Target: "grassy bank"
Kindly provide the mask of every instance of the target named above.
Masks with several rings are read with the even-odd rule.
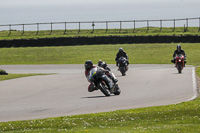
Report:
[[[92,31],[94,30],[81,30],[79,33],[79,30],[67,30],[66,32],[63,30],[53,30],[52,32],[49,30],[39,31],[37,34],[37,31],[25,31],[23,34],[23,31],[14,30],[10,32],[11,31],[0,31],[0,40],[20,39],[39,38],[66,37],[85,36],[129,36],[144,36],[153,35],[151,36],[158,35],[200,35],[199,28],[200,27],[190,27],[185,31],[184,32],[184,27],[177,27],[176,26],[175,31],[173,27],[163,27],[162,29],[154,27],[150,27],[147,31],[147,28],[136,28],[135,30],[133,29],[108,29],[107,31],[104,29],[95,29],[93,33]]]
[[[9,73],[8,75],[0,75],[0,81],[12,79],[24,77],[34,76],[39,75],[46,75],[44,74],[13,74]]]
[[[200,67],[197,67],[196,70],[197,76],[200,77]]]
[[[0,48],[0,65],[15,64],[83,64],[87,60],[92,60],[96,64],[99,59],[106,61],[109,64],[115,64],[115,57],[118,50],[121,46],[126,51],[129,57],[129,62],[132,64],[170,64],[174,50],[176,49],[177,44],[135,44],[101,45],[86,45],[82,46],[48,47],[38,47],[16,48]],[[198,43],[194,44],[190,43],[184,43],[186,44],[181,44],[187,55],[188,64],[193,65],[199,65],[200,63],[199,52],[200,54],[200,44]]]
[[[89,133],[98,132],[111,133],[134,132],[143,132],[147,133],[158,132],[166,133],[173,132],[179,132],[183,133],[194,132],[200,132],[200,98],[195,100],[174,105],[163,106],[124,110],[102,113],[81,115],[60,117],[54,118],[31,120],[24,121],[2,122],[0,124],[0,132],[7,132],[11,133],[20,132],[46,132],[50,133],[59,132],[67,132],[71,133],[84,132],[91,132]],[[0,56],[1,64],[83,64],[85,60],[90,59],[96,62],[100,59],[105,60],[108,64],[115,63],[114,59],[119,47],[123,47],[129,56],[130,60],[130,63],[147,64],[149,63],[154,64],[169,64],[177,44],[124,44],[122,45],[100,45],[92,46],[56,47],[24,48],[0,48]],[[193,65],[200,65],[200,60],[199,56],[200,50],[200,44],[181,44],[187,55],[188,64]],[[197,74],[200,77],[200,68],[196,68]]]

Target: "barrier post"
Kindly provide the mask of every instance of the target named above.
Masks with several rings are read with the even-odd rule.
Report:
[[[80,21],[79,23],[79,28],[78,35],[80,33],[80,29],[81,29],[80,25]]]
[[[66,22],[65,23],[64,22],[65,26],[64,34],[66,34]]]
[[[91,33],[94,33],[94,29],[95,25],[93,21],[92,24],[93,29]]]
[[[132,22],[134,22],[134,26],[133,33],[135,32],[135,21]]]
[[[8,36],[10,36],[11,32],[11,23],[9,26],[9,32]]]
[[[199,19],[199,28],[198,32],[200,32],[200,16]]]
[[[37,30],[36,35],[38,35],[39,31],[39,23],[37,23]]]
[[[175,18],[174,20],[174,24],[173,33],[175,30]]]
[[[121,32],[122,26],[122,22],[120,20],[120,27],[119,34]]]
[[[160,33],[162,29],[162,20],[160,20]]]
[[[147,20],[147,27],[146,34],[148,32],[149,28],[149,20]]]
[[[51,22],[51,26],[50,35],[51,35],[53,28],[52,30],[53,26],[52,28],[52,24]]]
[[[184,23],[184,32],[187,32],[188,26],[188,18],[186,18],[186,27]]]
[[[23,31],[21,35],[21,37],[24,33],[24,23],[22,26],[22,31]]]
[[[105,33],[107,33],[108,29],[108,22],[106,20],[106,29]]]
[[[186,32],[188,29],[188,25],[189,25],[188,21],[188,17],[186,20]]]

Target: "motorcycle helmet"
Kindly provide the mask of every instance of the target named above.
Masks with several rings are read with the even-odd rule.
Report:
[[[93,66],[93,62],[91,60],[87,60],[85,63],[85,70],[87,70],[87,71],[91,69]]]
[[[98,62],[98,66],[101,67],[103,62],[100,60]]]
[[[180,53],[181,47],[181,45],[179,43],[177,46],[177,49]]]
[[[123,52],[123,48],[119,48],[119,52]]]

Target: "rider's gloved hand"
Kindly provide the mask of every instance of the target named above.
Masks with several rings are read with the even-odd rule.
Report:
[[[105,74],[109,73],[108,69],[107,71],[106,69]]]

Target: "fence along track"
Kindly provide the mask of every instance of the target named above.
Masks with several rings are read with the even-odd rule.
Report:
[[[119,21],[95,21],[75,22],[58,22],[40,23],[36,23],[18,24],[14,24],[0,25],[0,31],[9,31],[8,35],[9,37],[12,33],[12,31],[16,31],[15,27],[19,29],[16,29],[22,31],[22,36],[25,32],[26,31],[36,31],[36,35],[41,31],[46,30],[50,30],[50,35],[53,31],[54,30],[59,30],[57,29],[63,30],[63,34],[66,34],[67,30],[72,29],[70,30],[74,30],[76,29],[80,34],[81,30],[87,29],[91,29],[91,33],[93,33],[95,29],[105,29],[105,33],[106,32],[110,29],[118,29],[118,32],[122,32],[120,31],[124,28],[129,29],[133,29],[132,33],[133,32],[134,33],[136,28],[145,27],[147,32],[154,23],[154,25],[155,27],[159,27],[161,32],[163,27],[173,27],[172,32],[174,32],[176,27],[184,27],[184,32],[186,32],[189,26],[190,27],[199,27],[198,33],[199,31],[200,33],[200,17],[196,18],[192,18],[178,19],[173,19],[153,20],[139,20]],[[25,28],[29,26],[33,27],[31,28],[32,29],[28,28],[27,29]],[[163,24],[167,22],[169,23],[166,25]],[[176,23],[182,23],[181,25]],[[102,25],[98,27],[97,26],[97,25]],[[190,24],[191,20],[192,22],[190,26]],[[156,23],[158,24],[155,25],[155,22]],[[53,28],[56,27],[58,28]]]

